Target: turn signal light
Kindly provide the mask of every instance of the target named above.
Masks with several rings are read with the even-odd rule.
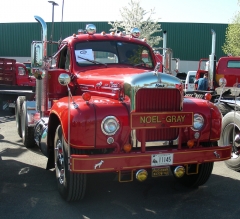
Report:
[[[205,95],[205,99],[209,101],[212,99],[212,95],[210,93],[206,93]]]
[[[83,100],[88,101],[91,99],[91,94],[88,92],[86,92],[82,94],[82,96]]]
[[[185,168],[182,166],[177,166],[174,170],[174,175],[178,178],[180,178],[184,176],[185,172]]]
[[[187,145],[190,149],[191,148],[194,146],[194,141],[192,140],[188,140]]]
[[[136,175],[136,179],[141,182],[146,180],[148,176],[148,172],[146,170],[142,169],[138,171],[137,171]]]
[[[126,144],[123,146],[123,150],[128,153],[129,152],[132,150],[132,145],[130,144]]]

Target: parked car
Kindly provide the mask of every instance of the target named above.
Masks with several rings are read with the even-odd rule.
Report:
[[[184,91],[185,93],[192,92],[195,90],[195,85],[194,83],[196,76],[197,71],[188,71],[186,78],[184,87]]]

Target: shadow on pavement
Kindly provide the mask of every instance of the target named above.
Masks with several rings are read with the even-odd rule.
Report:
[[[0,160],[0,218],[72,218],[111,219],[134,218],[139,219],[154,218],[158,219],[163,218],[179,219],[184,218],[229,218],[239,218],[240,210],[239,204],[240,198],[237,194],[240,189],[240,181],[217,175],[212,175],[210,179],[205,185],[195,189],[188,189],[175,182],[172,176],[170,176],[154,179],[150,179],[142,183],[136,181],[129,183],[119,183],[115,174],[111,173],[88,175],[88,179],[86,197],[81,201],[70,203],[65,202],[60,196],[57,190],[57,186],[55,176],[55,171],[49,171],[35,166],[12,160]],[[22,153],[21,149],[15,153]]]

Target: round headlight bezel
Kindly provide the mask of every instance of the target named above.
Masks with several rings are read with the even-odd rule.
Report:
[[[204,126],[205,121],[203,116],[201,114],[195,113],[194,115],[194,119],[193,123],[192,130],[196,131],[200,131]]]
[[[115,116],[108,116],[106,117],[102,120],[101,127],[102,132],[106,135],[111,136],[115,134],[119,129],[120,126],[119,121]]]

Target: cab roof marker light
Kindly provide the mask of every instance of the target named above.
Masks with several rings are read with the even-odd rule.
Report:
[[[92,24],[87,24],[86,27],[86,32],[90,35],[92,35],[96,33],[96,26]]]

